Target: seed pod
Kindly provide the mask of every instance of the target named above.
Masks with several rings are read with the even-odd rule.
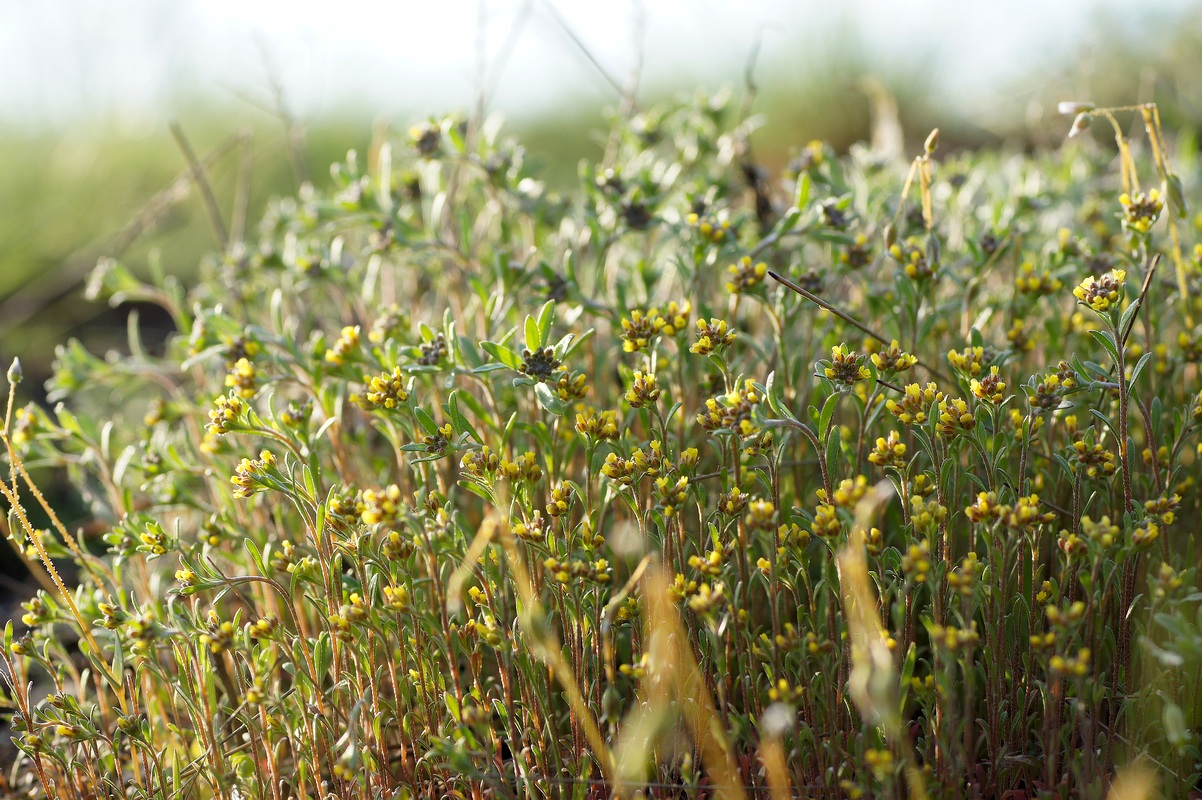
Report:
[[[887,224],[884,230],[884,239],[885,249],[888,250],[896,243],[897,235],[896,230],[892,224]]]
[[[1072,138],[1085,130],[1091,122],[1092,118],[1091,114],[1087,112],[1083,112],[1077,115],[1069,132],[1067,137]]]
[[[936,150],[938,142],[939,129],[935,127],[924,142],[924,149],[927,156],[932,155]]]
[[[1064,115],[1079,115],[1087,113],[1095,109],[1096,105],[1094,103],[1077,101],[1061,101],[1057,107],[1058,113]]]
[[[926,256],[927,262],[933,270],[940,264],[941,250],[941,244],[937,236],[933,235],[928,235],[926,243]]]
[[[611,685],[605,689],[602,698],[602,719],[605,721],[617,721],[621,719],[622,703],[622,696],[615,686]]]

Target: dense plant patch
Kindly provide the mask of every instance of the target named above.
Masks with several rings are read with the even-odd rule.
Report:
[[[754,125],[733,102],[708,97],[615,121],[603,163],[583,165],[577,192],[549,192],[496,125],[440,120],[333,167],[331,180],[274,204],[255,241],[236,241],[205,265],[199,286],[139,282],[118,262],[101,262],[91,286],[96,297],[161,304],[178,327],[161,356],[145,350],[132,317],[128,353],[100,358],[75,341],[60,351],[50,410],[11,403],[6,417],[8,533],[45,587],[5,629],[2,659],[19,757],[8,778],[12,793],[57,797],[744,797],[1101,797],[1129,769],[1183,796],[1197,780],[1201,593],[1196,592],[1199,440],[1202,418],[1198,224],[1191,220],[1154,109],[1069,109],[1117,135],[1031,156],[982,151],[939,158],[934,133],[913,163],[891,163],[862,147],[841,158],[817,141],[801,147],[782,177],[765,175],[748,144]],[[45,505],[26,470],[66,468],[94,514],[77,528],[34,529],[23,509]],[[1173,159],[1194,186],[1195,150],[1183,141]]]

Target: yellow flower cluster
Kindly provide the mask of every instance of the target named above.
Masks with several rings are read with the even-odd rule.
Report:
[[[860,381],[865,380],[871,377],[871,371],[865,364],[865,357],[853,351],[849,351],[845,344],[841,344],[832,348],[829,366],[824,367],[823,374],[838,386],[845,388],[851,387]]]
[[[1000,403],[1005,397],[1006,383],[1000,379],[998,366],[991,366],[989,374],[980,379],[973,378],[970,383],[970,389],[973,395],[979,399],[995,404]]]
[[[595,441],[612,441],[619,437],[616,411],[599,411],[590,408],[576,414],[576,430],[588,438]]]
[[[238,396],[245,399],[253,397],[257,390],[257,370],[251,361],[246,358],[240,358],[231,369],[225,379],[225,386],[233,389]]]
[[[967,646],[976,644],[979,640],[979,635],[975,628],[975,621],[970,628],[965,629],[933,624],[928,629],[932,643],[953,652],[957,652]]]
[[[656,375],[635,371],[631,387],[625,394],[625,398],[632,408],[642,408],[655,402],[661,394]]]
[[[1103,314],[1109,311],[1119,300],[1122,294],[1125,281],[1125,270],[1115,269],[1097,277],[1091,275],[1085,278],[1074,290],[1074,296],[1082,303],[1098,313]]]
[[[258,459],[254,460],[243,458],[240,463],[230,481],[235,487],[233,495],[237,498],[246,498],[251,496],[257,491],[267,488],[262,479],[263,474],[276,465],[276,457],[270,451],[262,450]]]
[[[981,374],[984,368],[992,359],[993,353],[989,352],[982,346],[967,346],[962,351],[952,350],[948,351],[947,360],[953,369],[967,377],[975,377]]]
[[[925,388],[916,383],[906,385],[901,402],[891,399],[886,402],[886,409],[893,414],[904,424],[922,424],[927,421],[929,413],[934,405],[943,399],[943,394],[939,391],[934,383],[927,383]]]
[[[401,498],[401,490],[395,483],[381,490],[367,490],[362,493],[360,499],[362,506],[360,513],[362,522],[368,526],[383,524],[391,527],[396,525],[405,509],[405,505]]]
[[[210,422],[207,426],[207,433],[214,435],[220,435],[226,433],[246,409],[246,405],[240,398],[233,396],[223,396],[216,399],[214,408],[209,411]]]
[[[1016,280],[1016,285],[1019,291],[1024,294],[1032,294],[1042,296],[1051,294],[1063,288],[1063,283],[1060,279],[1038,271],[1033,263],[1028,261],[1023,263],[1019,269],[1019,274]]]
[[[350,399],[367,408],[395,409],[409,398],[409,393],[405,386],[405,380],[401,369],[398,365],[391,373],[382,373],[374,377],[365,375],[364,380],[366,390],[362,399],[356,394]]]
[[[868,456],[869,462],[879,467],[901,469],[905,466],[906,445],[900,439],[900,435],[895,431],[891,431],[887,438],[881,437],[877,438],[874,449]]]
[[[1164,206],[1164,201],[1158,189],[1153,188],[1146,193],[1140,191],[1133,197],[1126,193],[1120,194],[1119,201],[1123,209],[1125,224],[1130,228],[1141,233],[1146,233],[1158,218]]]
[[[907,371],[917,364],[917,357],[900,349],[899,343],[895,338],[886,349],[871,355],[871,361],[881,374],[893,374]]]
[[[965,400],[958,398],[950,398],[939,402],[938,406],[939,416],[938,430],[940,435],[948,439],[960,434],[967,434],[975,428],[976,424],[975,417]]]
[[[639,352],[648,348],[655,337],[660,335],[672,337],[683,331],[687,325],[688,317],[692,310],[691,303],[686,302],[681,305],[672,300],[662,313],[657,306],[644,311],[637,309],[632,311],[629,318],[622,319],[621,324],[622,328],[623,350],[628,353]]]
[[[752,420],[753,411],[762,401],[762,397],[751,380],[745,380],[744,386],[721,396],[707,399],[704,412],[698,415],[697,420],[704,430],[711,431],[722,429],[729,429],[745,437],[753,436],[760,430]]]
[[[697,322],[697,340],[690,347],[690,352],[699,355],[710,355],[720,351],[732,344],[735,338],[735,333],[728,330],[727,322],[717,318],[712,318],[708,322],[700,318]]]
[[[331,348],[327,349],[324,355],[324,360],[328,363],[335,365],[343,365],[349,356],[359,347],[361,336],[360,326],[346,326],[341,329],[340,336]]]
[[[732,278],[725,285],[726,290],[733,294],[742,294],[760,285],[766,276],[768,271],[767,264],[763,262],[754,263],[750,256],[743,256],[737,263],[730,265],[727,269]]]
[[[930,262],[920,241],[912,237],[905,241],[893,244],[889,250],[890,255],[901,265],[905,275],[912,280],[923,281],[934,277],[937,267]]]

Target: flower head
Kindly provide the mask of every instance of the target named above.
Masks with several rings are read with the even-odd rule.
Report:
[[[704,320],[697,320],[697,340],[690,348],[690,352],[700,355],[709,355],[722,350],[729,346],[735,340],[735,333],[728,330],[727,322],[712,317],[708,322]]]
[[[1120,195],[1119,201],[1123,208],[1123,222],[1129,228],[1141,233],[1146,233],[1159,216],[1164,206],[1164,201],[1158,189],[1152,189],[1146,193],[1140,192],[1133,197],[1126,193]]]
[[[727,291],[733,294],[742,294],[760,285],[763,281],[767,274],[767,265],[763,262],[753,263],[751,256],[743,256],[740,261],[727,267],[732,278],[725,285]]]
[[[849,350],[845,344],[840,344],[832,348],[829,366],[823,367],[823,374],[840,388],[845,389],[850,388],[860,381],[865,380],[871,377],[871,370],[865,365],[866,357]]]
[[[1074,289],[1074,296],[1082,303],[1099,313],[1105,313],[1120,300],[1125,280],[1125,270],[1115,269],[1097,277],[1089,276],[1084,279],[1079,286]]]

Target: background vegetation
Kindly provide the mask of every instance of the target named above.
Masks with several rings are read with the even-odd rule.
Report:
[[[1117,766],[1134,766],[1181,794],[1196,784],[1199,693],[1185,679],[1201,654],[1193,518],[1196,498],[1198,233],[1182,202],[1198,180],[1189,91],[1131,55],[1112,91],[1157,96],[1160,116],[1122,115],[1131,156],[1100,111],[1076,144],[1048,151],[1049,128],[930,106],[916,71],[873,84],[860,64],[832,65],[811,91],[818,118],[757,126],[749,113],[800,91],[768,80],[736,93],[622,110],[599,139],[565,137],[566,121],[529,128],[524,149],[477,120],[438,118],[411,129],[298,127],[284,116],[248,134],[188,121],[125,158],[162,169],[147,185],[98,182],[60,191],[90,160],[84,144],[37,139],[52,168],[13,167],[38,203],[13,204],[15,263],[44,267],[8,297],[8,332],[30,355],[23,391],[40,400],[38,341],[58,341],[89,316],[75,291],[100,253],[89,293],[138,312],[131,325],[62,350],[48,389],[71,407],[9,409],[9,501],[32,488],[22,464],[67,476],[83,527],[10,513],[12,540],[43,587],[5,633],[5,658],[21,755],[13,788],[146,795],[309,792],[508,793],[534,779],[572,787],[737,786],[780,796],[796,786],[832,795],[1104,795]],[[326,139],[359,145],[325,178]],[[903,136],[939,118],[941,148]],[[64,590],[53,562],[74,565],[81,590]],[[95,232],[79,231],[79,206],[95,203]],[[92,355],[112,342],[129,355],[108,362]],[[792,295],[767,280],[771,268],[793,283]]]

